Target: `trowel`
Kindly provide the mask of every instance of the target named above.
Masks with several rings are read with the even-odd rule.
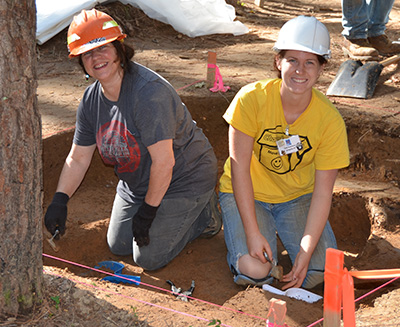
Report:
[[[275,259],[270,260],[266,252],[264,252],[264,256],[269,263],[271,263],[272,266],[270,274],[273,277],[279,281],[281,281],[283,277],[283,267],[279,265],[277,265],[277,263]]]
[[[58,234],[59,236],[59,231],[57,228],[53,236],[52,237],[47,239],[47,240],[49,244],[55,252],[58,252],[59,250],[59,246],[56,245],[54,241],[54,240],[57,236]]]
[[[264,291],[267,291],[274,294],[285,296],[310,303],[314,303],[324,298],[323,297],[306,290],[301,288],[290,288],[285,291],[283,291],[265,283],[262,287]]]

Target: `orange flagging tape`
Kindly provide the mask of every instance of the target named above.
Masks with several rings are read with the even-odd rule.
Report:
[[[325,278],[324,305],[324,327],[340,327],[341,309],[341,304],[343,304],[343,321],[344,327],[355,327],[355,312],[354,289],[354,284],[353,277],[360,279],[376,279],[400,277],[400,269],[367,270],[365,271],[348,271],[344,266],[344,255],[342,251],[329,248],[326,253]]]
[[[343,308],[347,308],[343,310],[343,321],[345,326],[347,327],[351,326],[355,326],[355,313],[354,290],[354,282],[352,277],[348,272],[346,268],[344,268],[344,272],[342,280],[343,286]]]
[[[360,279],[376,279],[391,278],[400,277],[400,269],[384,269],[382,270],[376,270],[356,271],[350,271],[349,274],[354,277]]]
[[[324,295],[324,327],[335,327],[340,326],[341,316],[342,284],[342,273],[344,261],[344,253],[335,249],[329,248],[326,252],[325,274],[324,275],[325,284]]]

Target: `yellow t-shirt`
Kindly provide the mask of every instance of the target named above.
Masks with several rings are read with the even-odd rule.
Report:
[[[321,170],[339,169],[349,165],[349,153],[346,129],[344,122],[340,114],[330,101],[318,90],[313,89],[311,102],[307,108],[293,124],[288,125],[284,116],[280,95],[281,79],[268,79],[249,84],[241,89],[233,100],[223,117],[232,126],[242,132],[254,138],[253,153],[250,167],[255,199],[265,202],[274,203],[280,203],[292,200],[302,195],[313,192],[316,169]],[[302,149],[297,152],[282,156],[278,152],[276,141],[287,137],[284,132],[288,129],[289,136],[298,135],[302,143]],[[229,193],[233,193],[231,179],[230,159],[228,158],[224,166],[224,172],[220,180],[220,191]]]

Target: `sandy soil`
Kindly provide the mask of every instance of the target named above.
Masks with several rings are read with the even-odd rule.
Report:
[[[265,326],[269,307],[269,300],[274,297],[285,300],[287,304],[286,324],[291,327],[308,326],[323,318],[323,300],[312,304],[264,292],[256,287],[245,288],[235,285],[225,260],[226,252],[222,231],[212,239],[199,239],[188,245],[181,254],[166,267],[153,272],[144,271],[135,265],[130,257],[117,257],[111,254],[106,245],[106,231],[117,180],[110,167],[104,167],[97,154],[83,183],[69,204],[69,217],[66,235],[56,242],[60,249],[57,253],[44,240],[45,289],[46,301],[34,317],[22,317],[5,321],[4,326],[24,322],[27,326],[207,326],[210,320],[222,326]],[[203,129],[213,145],[219,161],[220,173],[227,154],[227,126],[221,117],[236,92],[246,83],[273,76],[271,48],[281,25],[287,20],[300,14],[314,15],[326,24],[331,34],[333,57],[317,86],[324,93],[335,76],[340,64],[346,60],[341,49],[341,3],[324,0],[290,1],[267,1],[262,9],[249,0],[239,2],[231,1],[236,7],[238,19],[249,27],[250,33],[242,36],[218,35],[190,38],[175,31],[169,26],[150,19],[139,10],[116,3],[99,8],[108,12],[121,23],[130,36],[128,42],[136,48],[135,60],[151,68],[167,78],[178,91],[194,118]],[[350,270],[400,268],[400,194],[398,185],[400,178],[399,102],[400,97],[398,65],[394,64],[384,68],[372,99],[365,100],[335,97],[330,97],[342,114],[348,127],[351,161],[350,167],[342,171],[336,186],[330,219],[338,240],[339,249],[345,251],[345,265]],[[66,30],[38,48],[39,105],[42,115],[43,134],[44,204],[46,208],[54,192],[60,171],[71,144],[76,109],[87,83],[76,61],[67,59]],[[400,281],[396,280],[356,303],[357,326],[399,326]],[[143,284],[139,286],[106,282],[100,279],[106,275],[86,268],[106,260],[113,260],[124,264],[123,273],[140,276]],[[217,51],[217,62],[225,83],[232,89],[225,93],[213,93],[198,84],[206,79],[207,51]],[[197,284],[192,298],[188,303],[177,299],[169,291],[167,280],[172,280],[177,286],[188,289],[192,280]],[[355,281],[355,298],[375,289],[388,280]],[[388,36],[395,38],[400,28],[400,4],[396,1],[389,24]],[[279,259],[286,273],[290,270],[290,263],[283,249]],[[317,288],[312,291],[323,296],[323,288]],[[79,266],[59,260],[67,260],[84,266]]]

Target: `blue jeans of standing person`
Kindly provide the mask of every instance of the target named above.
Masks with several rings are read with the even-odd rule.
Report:
[[[343,28],[342,35],[349,39],[366,39],[369,37],[375,37],[385,34],[386,26],[389,20],[389,16],[395,0],[342,0],[342,24]]]
[[[275,259],[277,259],[277,233],[285,248],[293,264],[300,249],[300,243],[304,232],[312,194],[308,194],[287,202],[275,204],[268,203],[255,200],[255,205],[257,220],[260,231],[269,243]],[[247,276],[241,275],[238,263],[240,257],[248,253],[245,234],[242,221],[235,200],[234,195],[230,193],[220,193],[219,198],[223,220],[225,241],[228,249],[227,260],[232,272],[235,274],[235,282],[241,285],[243,280],[251,281]],[[327,248],[337,248],[336,240],[329,221],[325,227],[315,250],[310,261],[307,274],[302,286],[305,288],[311,288],[323,282],[324,280],[325,258]],[[259,285],[256,282],[251,284]]]
[[[127,255],[132,254],[134,262],[146,270],[154,270],[163,267],[179,254],[188,243],[199,237],[211,221],[211,206],[210,201],[211,197],[216,195],[213,189],[201,195],[190,198],[175,198],[163,199],[152,224],[149,232],[150,244],[139,248],[133,238],[132,227],[132,218],[135,214],[140,206],[140,204],[133,204],[126,201],[117,194],[114,201],[110,222],[107,234],[107,241],[111,252],[117,255]]]

